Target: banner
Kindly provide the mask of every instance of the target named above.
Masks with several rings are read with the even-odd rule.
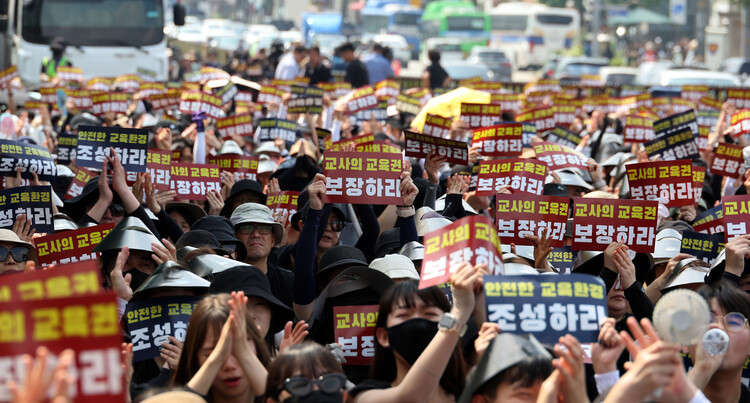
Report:
[[[170,190],[170,174],[172,158],[172,152],[169,150],[155,149],[149,148],[147,158],[146,171],[150,172],[152,183],[156,189],[160,191],[165,190]],[[126,180],[128,185],[132,186],[135,182],[137,178],[137,173],[133,172],[126,172]]]
[[[548,166],[550,170],[556,170],[569,167],[580,168],[587,172],[588,168],[588,159],[580,153],[568,147],[559,144],[555,144],[547,142],[543,142],[534,144],[533,148],[536,154],[536,159],[543,162]]]
[[[563,246],[561,247],[557,247],[552,250],[547,257],[549,264],[559,271],[559,274],[570,274],[573,268],[573,264],[577,251],[572,250],[571,246]]]
[[[424,237],[425,253],[420,278],[419,289],[425,288],[449,281],[451,275],[461,263],[466,262],[473,266],[480,264],[488,264],[491,274],[503,274],[503,264],[501,258],[500,241],[491,218],[479,215],[473,215],[462,218],[443,228],[427,233]]]
[[[291,88],[292,99],[287,102],[287,109],[288,113],[302,113],[318,114],[322,113],[323,101],[323,90],[316,87],[306,87],[294,85]]]
[[[745,171],[744,160],[742,153],[743,147],[739,145],[724,143],[719,143],[714,154],[713,160],[709,171],[714,174],[731,178],[737,178],[744,174]]]
[[[572,233],[573,241],[572,246],[573,250],[602,251],[612,242],[622,242],[632,250],[641,253],[653,253],[655,241],[655,231],[657,224],[658,202],[654,201],[600,199],[586,198],[574,198],[573,229]]]
[[[695,196],[692,188],[693,180],[691,160],[677,160],[675,161],[663,161],[640,163],[627,165],[627,174],[630,191],[630,198],[637,200],[653,200],[658,201],[668,207],[675,207],[695,204]]]
[[[92,103],[91,113],[99,117],[102,117],[108,113],[126,113],[130,100],[130,95],[126,93],[101,93],[91,95]]]
[[[216,165],[220,167],[222,171],[233,173],[236,181],[246,179],[257,180],[257,170],[259,161],[259,157],[238,155],[221,155],[219,156],[209,156],[207,162],[212,165]]]
[[[533,275],[513,276],[485,276],[484,284],[488,321],[499,324],[501,332],[508,333],[532,334],[542,343],[556,344],[559,338],[569,334],[577,338],[580,343],[596,343],[600,327],[607,318],[607,306],[605,286],[603,280],[597,277],[584,274],[572,274],[564,276],[537,276]]]
[[[102,169],[103,163],[110,154],[110,146],[117,153],[126,172],[146,172],[147,154],[148,130],[116,127],[79,126],[76,154],[77,154],[76,165],[91,168]]]
[[[405,156],[409,157],[426,158],[433,150],[437,150],[437,154],[446,157],[446,162],[452,164],[468,165],[468,152],[467,143],[454,140],[448,140],[407,130],[404,130],[405,144]]]
[[[495,121],[499,120],[502,110],[500,105],[471,103],[461,103],[460,120],[467,124],[470,129],[474,129],[492,126]]]
[[[559,126],[555,126],[551,131],[547,132],[545,139],[547,142],[561,145],[569,148],[575,150],[581,142],[582,138],[578,134]]]
[[[45,266],[55,264],[75,263],[90,260],[94,262],[101,254],[92,251],[110,231],[114,227],[114,223],[110,223],[49,234],[42,237],[34,238],[34,243],[37,249],[39,264]]]
[[[489,157],[520,156],[523,145],[522,123],[506,123],[487,127],[482,127],[473,131],[472,147],[478,146],[482,156]]]
[[[379,305],[360,305],[356,306],[333,306],[334,318],[334,334],[336,342],[341,346],[343,355],[346,360],[342,365],[370,365],[374,363],[375,341],[375,327],[378,316]]]
[[[725,229],[723,221],[723,205],[719,205],[705,211],[697,216],[692,225],[695,232],[706,234],[724,233]]]
[[[423,134],[446,139],[450,138],[450,134],[452,121],[450,118],[445,118],[441,116],[427,113],[423,127]]]
[[[657,156],[666,161],[688,158],[689,159],[695,159],[699,158],[698,146],[695,140],[695,136],[691,129],[687,128],[683,130],[659,137],[651,141],[644,143],[645,151],[650,159]]]
[[[655,138],[654,127],[654,120],[646,117],[635,115],[636,116],[631,115],[629,116],[625,116],[624,133],[624,141],[632,143],[641,143],[650,141]]]
[[[0,176],[16,176],[16,170],[20,168],[22,178],[29,179],[33,178],[32,173],[36,173],[41,181],[46,181],[55,182],[57,179],[57,166],[52,156],[47,148],[22,142],[10,140],[0,140]]]
[[[173,336],[184,343],[189,321],[195,307],[200,298],[193,296],[170,296],[129,302],[126,306],[123,320],[127,334],[131,337],[133,345],[133,361],[137,362],[160,356],[162,342],[170,343],[168,337]]]
[[[725,227],[725,241],[728,242],[738,236],[748,234],[748,224],[750,221],[750,196],[745,195],[739,196],[726,196],[722,197],[722,203],[723,223]]]
[[[53,233],[54,229],[52,209],[51,186],[24,186],[0,190],[0,228],[10,229],[13,227],[16,217],[23,214],[32,222],[31,226],[35,229],[37,233]]]
[[[60,133],[57,138],[58,140],[57,151],[56,155],[57,155],[56,163],[62,165],[67,165],[76,160],[77,135],[66,132]]]
[[[520,159],[510,159],[495,161],[481,161],[479,165],[479,169],[477,177],[476,192],[476,196],[491,196],[496,194],[502,186],[509,186],[515,191],[536,195],[541,195],[548,170],[546,163],[540,161],[518,158]]]
[[[327,180],[327,186],[326,203],[378,204],[395,205],[401,204],[400,177],[403,171],[403,160],[400,154],[383,153],[333,152],[329,151],[324,154],[324,174]]]
[[[219,168],[213,165],[205,164],[181,163],[173,162],[171,165],[170,179],[171,183],[170,188],[177,193],[176,199],[195,200],[206,200],[206,195],[209,191],[214,190],[220,191],[221,186],[220,179]]]
[[[504,244],[529,245],[535,245],[535,243],[525,238],[524,235],[532,235],[542,238],[549,230],[550,246],[555,247],[562,247],[568,217],[569,197],[541,196],[520,193],[516,194],[496,194],[496,221],[498,232],[498,236]]]
[[[690,231],[683,232],[682,245],[679,253],[686,253],[694,256],[702,260],[710,265],[712,265],[719,254],[725,247],[725,242],[723,234],[717,234],[709,235]]]
[[[281,191],[283,192],[270,194],[268,195],[266,205],[268,206],[275,221],[280,223],[285,227],[290,220],[291,216],[295,214],[298,208],[298,199],[300,192],[294,191]]]
[[[266,119],[260,119],[258,125],[258,143],[266,141],[272,141],[277,138],[282,138],[287,144],[292,144],[297,140],[297,136],[296,132],[297,128],[297,122],[274,118],[268,118]]]
[[[695,111],[693,110],[689,110],[684,112],[671,115],[665,118],[653,122],[653,128],[656,138],[661,138],[674,133],[683,132],[684,130],[689,128],[693,135],[698,135],[698,130]]]
[[[232,139],[232,136],[241,136],[239,137],[251,136],[255,133],[252,125],[253,117],[251,114],[244,114],[242,115],[237,115],[217,120],[216,127],[220,134],[223,141]]]
[[[199,91],[183,91],[180,98],[179,109],[182,113],[191,114],[198,112],[204,112],[209,118],[218,119],[225,117],[225,113],[222,109],[222,102],[220,98],[212,94]]]

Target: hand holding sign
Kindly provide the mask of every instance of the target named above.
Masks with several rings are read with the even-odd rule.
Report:
[[[467,263],[463,262],[450,277],[451,286],[451,290],[453,297],[453,307],[450,312],[457,318],[457,323],[464,326],[474,310],[475,304],[475,298],[474,289],[478,284],[481,288],[483,272]]]
[[[745,263],[745,259],[750,258],[750,235],[741,235],[728,242],[725,246],[725,254],[726,258],[725,271],[734,274],[739,277],[741,277],[744,270]]]

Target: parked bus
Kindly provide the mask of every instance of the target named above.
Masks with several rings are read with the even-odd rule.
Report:
[[[501,3],[490,11],[491,27],[491,45],[505,49],[515,63],[517,68],[536,67],[542,66],[551,55],[562,50],[570,48],[574,40],[580,32],[580,16],[578,11],[574,9],[549,7],[543,4],[519,2]]]
[[[421,41],[421,34],[419,28],[419,23],[423,14],[422,9],[411,5],[408,2],[399,0],[392,2],[375,1],[369,0],[361,11],[361,34],[370,36],[381,34],[394,34],[403,36],[411,47],[412,58],[417,58],[419,53]]]
[[[488,15],[478,10],[472,2],[466,1],[434,1],[427,4],[422,17],[422,31],[424,39],[439,37],[458,38],[462,40],[461,50],[468,53],[475,46],[488,44],[490,32],[490,20]]]

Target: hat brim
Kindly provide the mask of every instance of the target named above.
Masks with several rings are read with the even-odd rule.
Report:
[[[179,202],[171,201],[173,202],[166,202],[165,209],[168,215],[172,211],[176,211],[182,215],[191,226],[194,222],[203,217],[207,216],[206,211],[195,204],[183,202]]]

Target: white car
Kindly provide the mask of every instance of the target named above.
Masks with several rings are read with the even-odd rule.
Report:
[[[393,52],[394,59],[400,60],[403,67],[407,67],[408,63],[411,59],[411,49],[405,38],[401,35],[385,34],[374,35],[372,39],[373,43],[378,43],[385,47],[389,47]]]
[[[638,76],[639,69],[634,67],[616,67],[606,66],[599,69],[599,74],[602,84],[608,86],[612,85],[617,86],[634,84],[637,74]]]
[[[662,71],[659,80],[659,84],[665,86],[700,85],[705,85],[715,87],[737,87],[741,86],[741,81],[733,74],[726,72],[719,72],[703,70],[687,69],[674,69]]]
[[[428,57],[428,50],[436,50],[440,52],[441,56],[441,63],[453,61],[464,61],[464,54],[461,48],[462,40],[455,38],[429,38],[424,42],[420,56],[420,61],[423,65],[427,66],[431,64]]]

